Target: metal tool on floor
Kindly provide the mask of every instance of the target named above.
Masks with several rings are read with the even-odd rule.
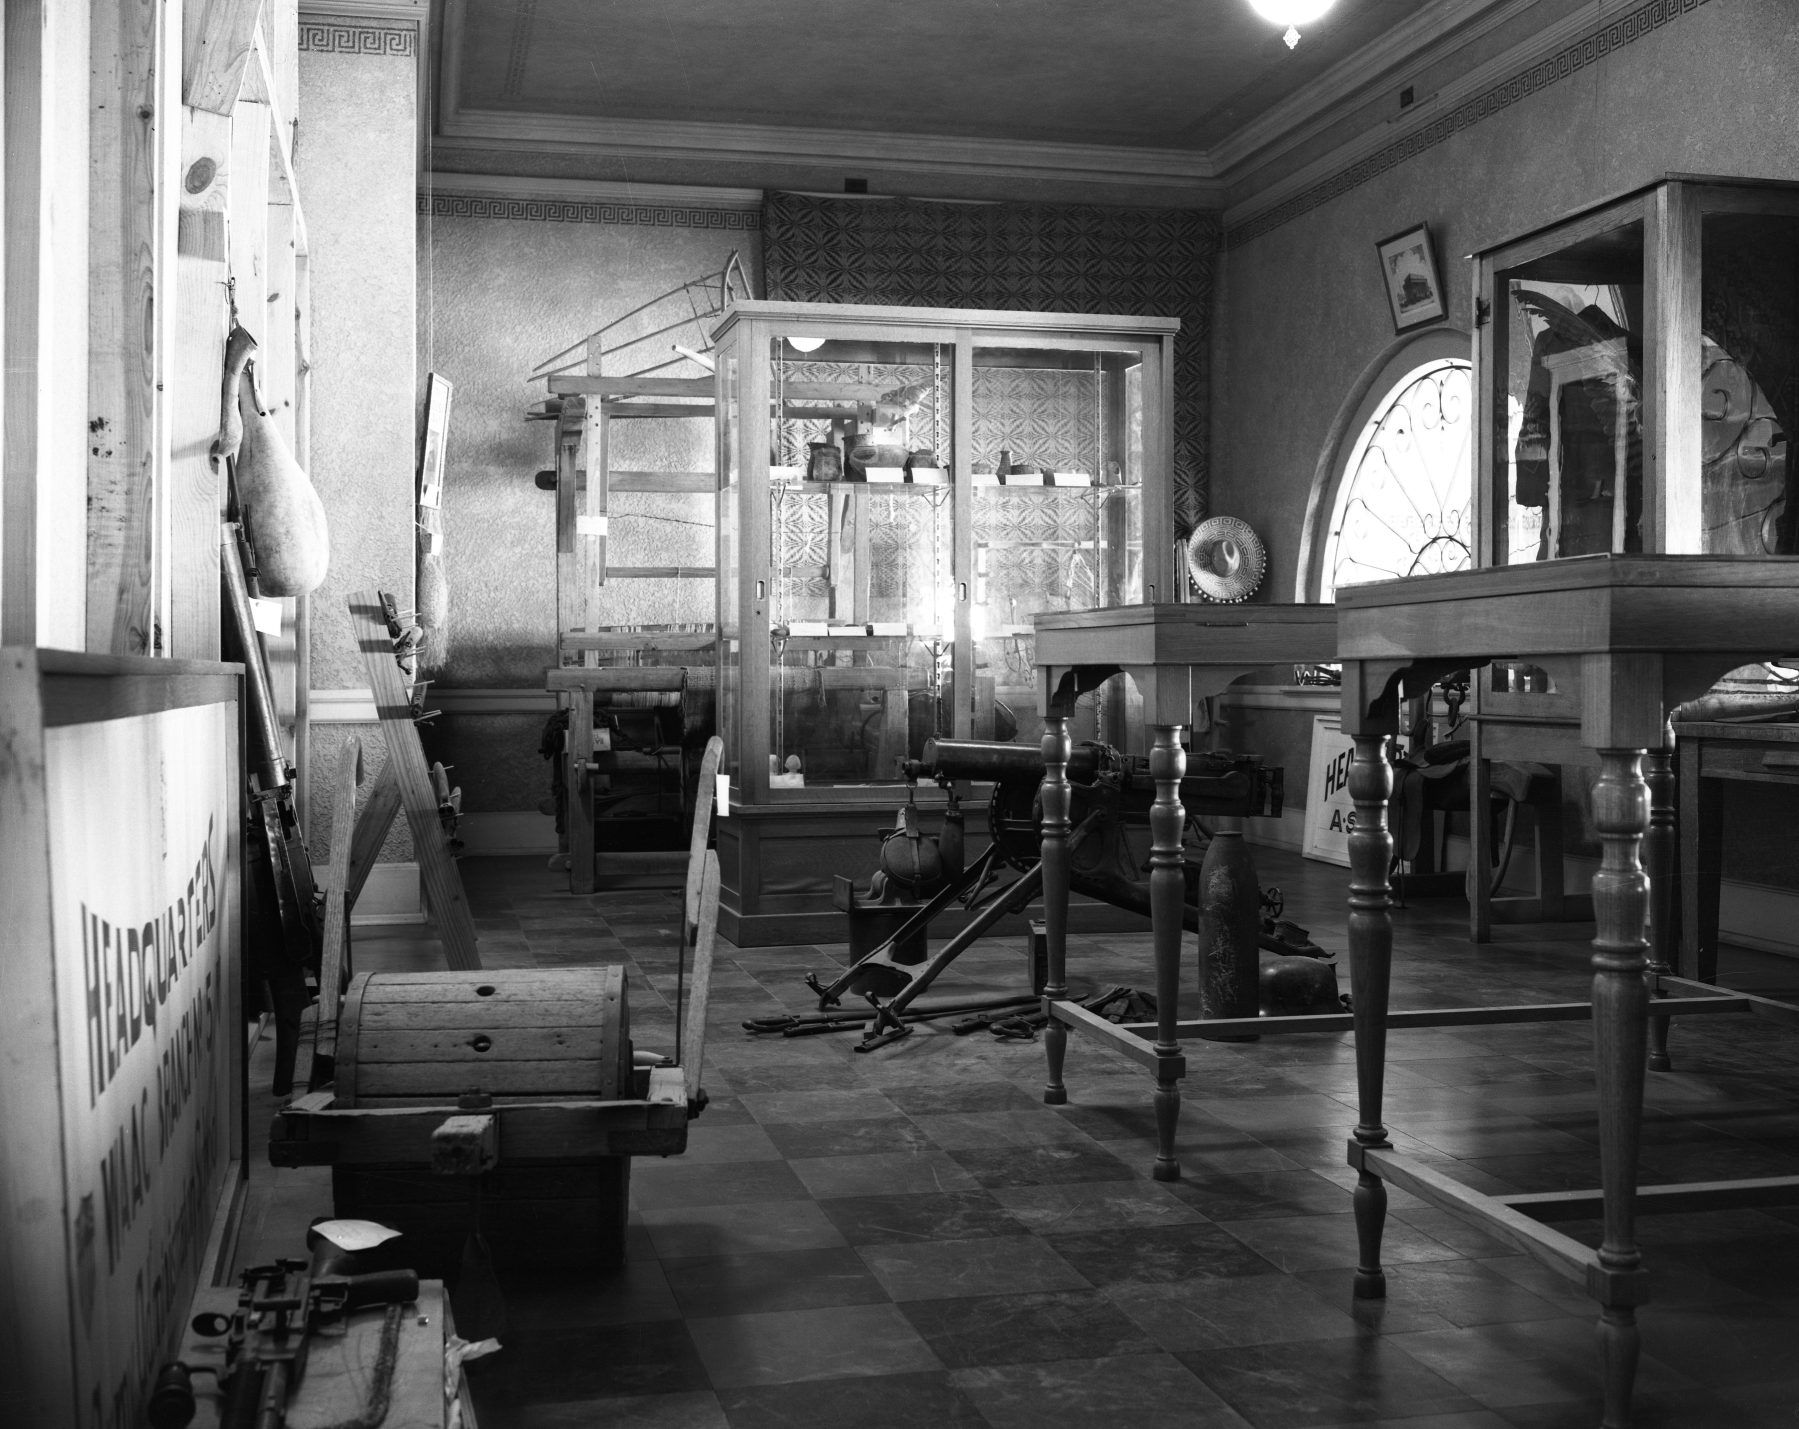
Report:
[[[873,1013],[859,1008],[842,1008],[828,1012],[774,1016],[746,1020],[741,1024],[746,1031],[762,1034],[776,1033],[788,1037],[806,1036],[860,1028],[871,1020]],[[1004,994],[947,1003],[915,1005],[908,1010],[907,1017],[909,1021],[923,1021],[996,1009],[1010,1009],[1033,1005],[1037,1000],[1034,994]]]

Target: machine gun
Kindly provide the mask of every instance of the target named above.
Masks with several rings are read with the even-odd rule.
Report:
[[[310,1260],[285,1259],[242,1271],[238,1304],[234,1314],[202,1313],[191,1322],[197,1335],[226,1338],[223,1368],[178,1361],[165,1365],[158,1375],[146,1410],[151,1429],[183,1429],[197,1413],[192,1378],[195,1373],[216,1374],[221,1394],[219,1429],[282,1429],[289,1398],[302,1381],[313,1336],[322,1327],[360,1308],[385,1305],[387,1311],[366,1407],[355,1423],[378,1425],[386,1414],[404,1306],[419,1298],[419,1278],[411,1269],[348,1274],[353,1259],[315,1231],[308,1234],[314,1250]]]
[[[907,1035],[901,1013],[951,962],[1008,914],[1022,912],[1043,887],[1040,849],[1042,760],[1034,745],[932,738],[919,758],[902,766],[909,782],[926,776],[947,787],[966,782],[990,783],[990,846],[968,865],[953,859],[941,887],[882,943],[826,984],[815,973],[806,979],[823,1010],[838,1006],[845,992],[862,994],[874,1010],[871,1025],[858,1049],[865,1051]],[[1148,917],[1150,896],[1127,842],[1127,828],[1146,825],[1156,789],[1145,757],[1126,755],[1108,745],[1090,742],[1074,747],[1067,768],[1071,788],[1070,890]],[[1179,795],[1188,816],[1279,816],[1283,800],[1283,770],[1264,765],[1258,756],[1200,751],[1191,755]],[[917,954],[932,920],[958,901],[976,916],[921,966]],[[1260,945],[1279,953],[1317,953],[1309,942],[1265,928]],[[1197,930],[1199,864],[1187,863],[1185,926]],[[891,838],[917,838],[909,820]],[[1278,917],[1278,890],[1262,896]],[[1008,868],[1018,877],[990,890]]]

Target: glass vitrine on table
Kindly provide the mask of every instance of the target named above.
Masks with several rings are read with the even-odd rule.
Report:
[[[738,944],[816,940],[841,927],[831,899],[836,876],[866,881],[878,850],[875,833],[912,799],[932,823],[945,794],[905,783],[901,766],[933,736],[1037,742],[1031,615],[1136,601],[1172,590],[1170,366],[1176,319],[748,301],[737,304],[716,328],[719,441],[719,729],[725,741],[731,812],[721,826],[721,928]],[[1132,723],[1123,695],[1097,712],[1112,741]]]

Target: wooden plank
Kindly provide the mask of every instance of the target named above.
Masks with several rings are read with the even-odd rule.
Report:
[[[665,653],[682,653],[708,651],[716,646],[716,632],[654,631],[590,631],[576,629],[563,631],[560,638],[564,651],[597,650],[626,650]],[[562,674],[578,673],[578,667],[564,667]]]
[[[1153,1044],[1140,1030],[1144,1025],[1153,1033],[1155,1024],[1115,1024],[1072,1001],[1051,1001],[1046,999],[1045,1007],[1051,1017],[1067,1026],[1095,1036],[1146,1068],[1156,1070],[1166,1061],[1180,1066],[1175,1076],[1184,1076],[1185,1066],[1183,1058],[1162,1059],[1156,1055]]]
[[[588,625],[587,605],[589,590],[578,578],[574,554],[576,550],[576,516],[585,474],[579,463],[579,436],[559,429],[556,452],[557,458],[556,519],[557,630]],[[559,664],[563,652],[558,649]]]
[[[351,861],[347,875],[346,901],[352,909],[374,865],[400,807],[400,791],[394,762],[390,759],[383,762],[357,816],[351,846]]]
[[[1699,196],[1691,184],[1671,182],[1657,189],[1650,200],[1645,269],[1646,340],[1642,366],[1644,406],[1641,454],[1643,492],[1655,494],[1641,512],[1644,549],[1674,553],[1697,553],[1703,549],[1704,525],[1699,474],[1703,466],[1701,384],[1694,380],[1691,365],[1701,339],[1701,222]]]
[[[229,323],[226,287],[228,256],[225,207],[230,155],[230,121],[218,115],[184,108],[176,260],[176,313],[172,348],[180,356],[164,384],[170,388],[170,438],[168,496],[170,539],[170,654],[180,658],[216,659],[220,648],[220,575],[217,530],[224,513],[224,473],[210,451],[219,430],[223,353]]]
[[[1389,1011],[1385,1022],[1389,1031],[1455,1026],[1474,1026],[1591,1020],[1591,1003],[1574,1003]],[[1183,1021],[1177,1024],[1177,1035],[1183,1039],[1239,1039],[1246,1033],[1332,1033],[1352,1031],[1354,1026],[1351,1014],[1305,1015]],[[1744,1013],[1753,1010],[1748,997],[1734,993],[1655,1000],[1655,1016],[1681,1017],[1699,1015]],[[1155,1022],[1123,1024],[1127,1029],[1145,1034],[1155,1031]]]
[[[724,755],[723,739],[715,734],[709,738],[704,750],[697,782],[697,792],[690,842],[685,889],[684,906],[688,945],[694,944],[700,922],[701,889],[704,877],[705,857],[711,840],[712,822],[717,801],[716,780]]]
[[[586,1022],[547,1027],[533,1019],[519,1019],[514,1026],[502,1027],[480,1016],[480,1009],[464,1006],[461,1025],[424,1030],[392,1026],[379,1028],[365,1021],[362,1030],[359,1065],[365,1074],[383,1063],[462,1063],[471,1082],[501,1081],[516,1064],[550,1064],[559,1060],[597,1067],[606,1054],[599,1012],[592,1009]],[[475,1047],[476,1039],[486,1039],[491,1049],[484,1052]]]
[[[685,667],[676,666],[624,666],[620,667],[582,668],[568,667],[546,671],[546,689],[559,692],[577,690],[615,692],[672,692],[682,690],[687,683]]]
[[[685,1010],[685,1025],[678,1054],[683,1076],[683,1092],[690,1105],[698,1096],[701,1088],[707,1012],[717,933],[720,868],[716,851],[706,850],[704,854],[693,940],[694,958],[688,1004]],[[702,785],[699,797],[702,804],[711,803],[710,792]]]
[[[86,409],[70,395],[85,390],[88,364],[87,298],[89,14],[87,6],[51,0],[19,0],[4,7],[5,212],[4,397],[5,429],[4,510],[0,512],[0,643],[85,648]]]
[[[290,117],[298,114],[298,46],[299,0],[265,0],[259,26],[259,37],[264,43],[273,80],[271,104],[282,114]]]
[[[717,576],[717,568],[710,566],[650,566],[634,567],[614,567],[606,572],[608,579],[676,579],[685,578],[714,580]]]
[[[631,403],[606,401],[602,405],[604,412],[607,416],[631,419],[711,419],[714,414],[714,404]]]
[[[369,1041],[395,1030],[418,1031],[431,1029],[463,1031],[526,1028],[554,1030],[592,1028],[601,1022],[605,1008],[599,999],[546,999],[527,1002],[494,1002],[474,1012],[465,999],[460,1002],[388,999],[378,1004],[363,1004],[359,1020],[360,1035]]]
[[[308,251],[305,222],[298,181],[293,162],[293,151],[295,110],[282,99],[280,82],[274,71],[260,26],[254,48],[252,66],[260,80],[261,101],[268,106],[270,121],[270,198],[293,208],[292,221],[296,252],[302,254]],[[297,52],[290,55],[297,76]]]
[[[295,440],[294,398],[297,378],[295,285],[296,265],[293,224],[296,209],[271,187],[265,220],[266,248],[264,257],[266,288],[262,326],[257,330],[260,341],[256,367],[260,394],[290,452]]]
[[[35,1148],[34,1154],[0,1155],[0,1362],[17,1368],[0,1376],[0,1423],[48,1425],[66,1421],[75,1374],[68,1326],[74,1310],[63,1235],[42,1233],[46,1208],[64,1205],[65,1186],[59,1087],[47,798],[37,672],[28,648],[0,648],[0,745],[9,751],[0,768],[0,924],[8,930],[7,994],[0,1002],[0,1122],[10,1146]]]
[[[355,594],[349,600],[350,614],[375,702],[387,752],[387,763],[394,766],[401,804],[406,812],[429,908],[444,944],[446,960],[451,968],[470,970],[481,967],[477,940],[462,883],[437,814],[437,802],[410,708],[408,691],[395,660],[378,591]]]
[[[455,1064],[434,1062],[401,1062],[369,1063],[365,1046],[358,1049],[358,1099],[402,1097],[430,1097],[446,1104],[471,1083],[492,1096],[518,1096],[595,1095],[601,1084],[607,1059],[567,1059],[487,1064],[472,1069],[452,1087],[446,1083],[456,1079]]]
[[[1390,1151],[1372,1149],[1366,1152],[1367,1169],[1377,1176],[1463,1218],[1478,1229],[1513,1246],[1562,1276],[1583,1284],[1596,1253],[1572,1238],[1554,1231],[1502,1201],[1481,1194],[1433,1168]]]
[[[1799,1027],[1799,1007],[1791,1003],[1755,994],[1732,991],[1703,1000],[1716,1002],[1727,999],[1738,1004],[1740,1009],[1783,1025]],[[1676,976],[1663,976],[1657,980],[1659,988],[1687,989],[1698,996],[1692,1000],[1703,998],[1703,992],[1709,985],[1703,982]],[[1652,1015],[1661,1016],[1663,1008],[1686,1001],[1657,997],[1652,1004]]]
[[[548,390],[553,396],[578,395],[609,397],[654,396],[695,396],[712,398],[714,390],[714,377],[688,378],[571,375],[550,377]]]
[[[588,767],[594,756],[592,690],[579,684],[569,689],[570,715],[564,755],[565,827],[569,854],[570,891],[578,896],[595,892],[594,779]]]
[[[353,735],[340,752],[333,807],[332,844],[326,880],[326,908],[313,1058],[309,1085],[315,1088],[330,1080],[334,1070],[339,1012],[349,967],[349,913],[348,880],[355,819],[356,791],[362,780],[361,740]]]
[[[610,1154],[610,1137],[616,1133],[671,1132],[684,1144],[688,1112],[678,1071],[671,1082],[652,1071],[650,1100],[535,1102],[497,1105],[490,1110],[497,1122],[502,1166],[509,1160],[570,1160],[585,1156]],[[447,1106],[297,1110],[295,1103],[277,1114],[269,1146],[273,1165],[429,1164],[430,1135],[455,1108]]]
[[[253,35],[264,0],[188,0],[184,7],[183,83],[182,98],[185,105],[228,117],[237,103],[246,67],[251,59]]]
[[[608,480],[613,492],[648,492],[662,494],[675,494],[686,493],[712,495],[717,492],[717,475],[709,471],[610,471]]]
[[[605,582],[607,575],[609,500],[609,423],[603,405],[589,404],[584,421],[583,444],[587,477],[584,506],[585,523],[577,522],[577,553],[578,579],[588,593],[588,613],[580,623],[584,626],[592,616],[593,591]],[[582,523],[588,528],[584,533],[579,528]]]
[[[1680,1213],[1793,1205],[1799,1202],[1799,1177],[1774,1177],[1636,1187],[1633,1195],[1637,1215]],[[1540,1222],[1601,1218],[1603,1209],[1602,1192],[1587,1190],[1501,1195],[1493,1199]]]
[[[99,0],[92,6],[89,195],[87,563],[87,648],[123,654],[159,654],[155,582],[159,546],[156,536],[158,298],[157,163],[157,34],[161,9],[121,0]]]

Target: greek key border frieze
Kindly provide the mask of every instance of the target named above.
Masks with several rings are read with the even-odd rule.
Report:
[[[388,57],[414,57],[417,52],[418,29],[416,25],[391,26],[347,18],[303,17],[298,24],[298,49],[302,52]]]

